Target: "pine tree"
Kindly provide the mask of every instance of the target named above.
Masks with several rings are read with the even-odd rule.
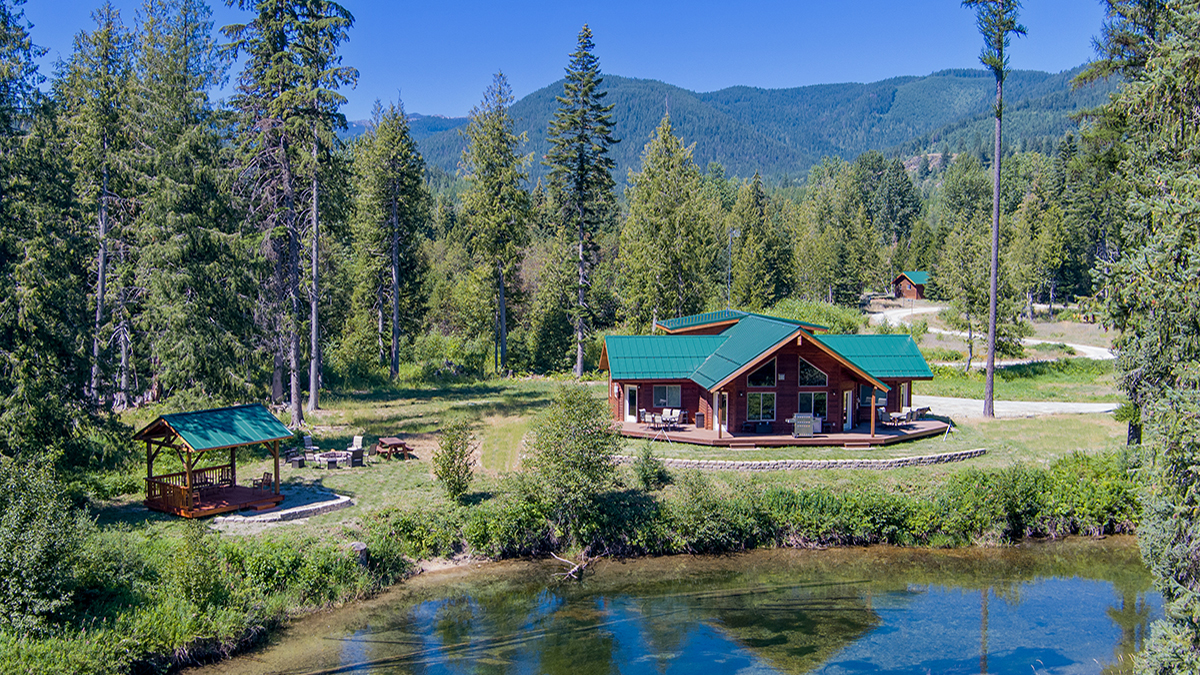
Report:
[[[251,356],[255,334],[249,300],[256,292],[249,248],[242,239],[238,216],[227,194],[232,178],[225,117],[213,108],[207,93],[221,82],[228,67],[212,32],[212,12],[202,0],[147,0],[143,6],[143,21],[139,31],[132,100],[134,149],[131,154],[142,206],[135,225],[139,250],[136,285],[143,297],[135,325],[144,335],[152,381],[145,386],[151,399],[184,391],[219,401],[242,401],[252,392],[254,368]]]
[[[70,159],[69,145],[53,108],[37,89],[42,80],[35,62],[45,51],[32,43],[19,1],[0,3],[0,261],[0,455],[34,459],[55,458],[65,466],[87,466],[92,458],[89,436],[104,424],[91,402],[89,346],[91,335],[87,291],[92,244],[74,190],[76,181]]]
[[[720,222],[720,206],[703,198],[700,188],[700,173],[692,159],[692,151],[674,135],[668,116],[664,116],[652,139],[645,147],[639,172],[631,174],[628,190],[629,214],[620,238],[620,259],[623,270],[622,300],[626,319],[639,326],[645,326],[654,321],[696,313],[703,309],[710,290],[714,245],[710,222]]]
[[[769,201],[760,177],[756,172],[751,181],[739,190],[737,199],[729,216],[729,229],[740,234],[734,238],[735,244],[731,266],[731,305],[759,310],[769,307],[790,294],[791,251],[786,239],[770,217]]]
[[[359,332],[347,337],[358,344],[357,353],[364,355],[374,342],[384,339],[375,328],[385,325],[384,316],[389,315],[390,341],[386,358],[391,378],[398,373],[400,340],[406,326],[411,328],[421,316],[424,302],[421,283],[426,265],[419,246],[419,232],[428,215],[430,198],[423,182],[424,162],[411,135],[402,105],[392,104],[385,108],[377,103],[370,128],[358,143],[355,159],[357,194],[354,225],[355,251],[358,258],[357,285],[354,307]],[[380,298],[390,298],[390,307],[386,311]],[[367,315],[376,311],[377,321],[371,321]]]
[[[471,111],[469,124],[465,132],[469,144],[463,153],[461,167],[469,187],[462,197],[472,253],[493,278],[496,295],[495,327],[498,344],[498,364],[501,370],[507,369],[509,319],[506,301],[509,294],[509,285],[515,283],[521,257],[521,248],[528,239],[528,223],[531,216],[531,199],[523,184],[527,178],[525,167],[527,159],[517,153],[525,138],[524,134],[517,136],[508,109],[514,99],[504,73],[497,73],[484,95],[483,101]]]
[[[74,39],[73,53],[65,63],[60,63],[55,85],[55,98],[63,107],[64,125],[71,137],[71,156],[79,183],[77,189],[87,209],[95,213],[97,250],[91,373],[89,388],[94,401],[101,398],[102,355],[108,298],[110,238],[114,239],[119,253],[127,253],[129,232],[117,228],[118,223],[127,225],[133,206],[124,155],[129,147],[128,109],[132,69],[133,35],[122,23],[118,10],[107,2],[91,16],[97,27],[91,32],[81,32]],[[124,317],[118,316],[121,327],[117,336],[122,352],[121,378],[127,378],[129,337]]]
[[[281,376],[285,359],[289,376],[289,406],[293,428],[303,424],[300,376],[300,341],[301,305],[299,275],[300,256],[299,171],[301,162],[299,146],[311,131],[311,96],[306,96],[301,39],[301,0],[239,0],[237,7],[257,13],[250,23],[227,26],[223,30],[232,41],[229,51],[234,58],[245,53],[246,61],[230,104],[238,112],[237,161],[240,166],[238,192],[244,201],[247,219],[265,233],[264,252],[271,269],[256,311],[263,335],[270,336],[275,360],[272,390],[273,399],[282,396]]]
[[[334,130],[346,128],[346,119],[338,110],[347,100],[336,90],[345,85],[353,86],[357,80],[357,70],[340,65],[341,57],[337,55],[338,46],[348,38],[348,31],[354,20],[350,12],[337,3],[326,0],[302,0],[299,9],[299,51],[301,71],[300,88],[295,94],[304,101],[304,116],[308,118],[310,152],[306,169],[309,174],[309,207],[311,251],[309,400],[306,407],[309,412],[318,409],[321,380],[321,351],[319,314],[320,184],[322,157],[337,141]]]
[[[599,73],[598,59],[593,55],[592,33],[586,23],[579,33],[577,50],[572,55],[567,69],[563,95],[556,98],[559,104],[546,136],[551,146],[544,162],[549,166],[550,187],[556,194],[563,229],[575,232],[576,279],[574,283],[575,304],[571,311],[576,347],[575,376],[583,375],[584,343],[589,331],[590,315],[587,299],[597,248],[595,238],[599,230],[615,217],[614,183],[611,174],[615,163],[608,153],[610,147],[618,142],[612,135],[612,105],[603,105],[606,92],[598,90],[603,81]]]
[[[962,6],[976,9],[977,24],[985,44],[980,57],[981,63],[994,75],[996,86],[994,149],[992,157],[993,175],[992,240],[987,363],[983,413],[985,417],[994,417],[993,409],[999,282],[1000,216],[1000,198],[1003,102],[1003,83],[1009,71],[1008,58],[1005,54],[1012,34],[1023,36],[1026,32],[1024,27],[1017,23],[1017,17],[1020,6],[1019,0],[963,0]]]

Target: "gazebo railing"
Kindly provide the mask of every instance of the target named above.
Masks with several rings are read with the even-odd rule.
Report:
[[[190,495],[186,487],[187,479],[186,471],[150,477],[146,478],[146,500],[160,503],[165,506],[177,509],[191,510],[194,506],[193,499],[196,488],[217,487],[228,487],[233,485],[233,465],[227,464],[192,470],[192,483],[193,491]]]

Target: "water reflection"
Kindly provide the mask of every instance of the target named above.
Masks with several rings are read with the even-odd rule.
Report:
[[[766,551],[736,556],[704,558],[685,557],[605,563],[582,583],[554,584],[550,566],[535,562],[512,563],[412,580],[402,589],[369,604],[301,621],[270,647],[200,673],[452,673],[578,675],[617,673],[898,673],[1128,673],[1130,653],[1139,648],[1149,622],[1162,613],[1132,539],[1068,541],[989,551],[933,551],[884,548],[818,551]]]

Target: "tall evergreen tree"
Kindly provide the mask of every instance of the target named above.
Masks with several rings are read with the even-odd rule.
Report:
[[[310,236],[311,240],[310,341],[309,396],[306,410],[313,411],[319,407],[319,392],[321,384],[321,351],[319,314],[320,188],[322,157],[338,141],[333,130],[346,128],[345,116],[338,110],[347,100],[336,90],[345,85],[353,86],[357,80],[357,70],[340,65],[341,58],[337,53],[338,46],[348,38],[348,31],[354,20],[350,12],[337,3],[329,0],[302,0],[299,10],[299,49],[301,72],[299,97],[306,99],[304,114],[308,119],[310,155],[308,159]]]
[[[223,30],[233,43],[229,45],[232,55],[246,54],[246,63],[238,79],[238,88],[230,100],[240,116],[238,147],[242,195],[246,198],[250,220],[270,235],[264,249],[273,270],[258,314],[264,321],[265,334],[283,336],[274,346],[276,361],[272,395],[281,395],[282,354],[286,354],[289,374],[289,407],[294,427],[305,421],[300,404],[300,329],[302,322],[300,291],[301,187],[305,169],[310,171],[310,199],[316,197],[311,178],[320,171],[311,154],[323,124],[338,119],[329,108],[341,101],[334,88],[352,74],[339,66],[333,51],[353,17],[339,6],[318,0],[238,0],[238,7],[257,13],[250,23],[226,26]]]
[[[996,102],[994,107],[995,129],[994,135],[993,170],[992,240],[987,363],[983,414],[987,417],[994,417],[993,407],[999,282],[1001,152],[1002,148],[1003,84],[1009,70],[1005,49],[1010,45],[1010,35],[1024,36],[1027,31],[1017,21],[1020,0],[963,0],[962,6],[975,9],[978,27],[985,43],[980,58],[982,64],[993,74],[996,84]]]
[[[513,99],[510,87],[503,73],[497,73],[479,105],[472,109],[465,134],[469,143],[462,156],[461,167],[469,187],[462,197],[472,253],[485,269],[494,274],[496,297],[495,320],[499,367],[503,370],[507,367],[507,341],[509,318],[506,303],[509,285],[515,283],[521,257],[520,249],[528,239],[528,223],[531,216],[531,199],[523,184],[527,178],[525,167],[527,158],[518,153],[525,136],[515,134],[513,121],[508,111]]]
[[[688,315],[702,311],[709,294],[714,250],[710,222],[720,222],[720,206],[704,198],[700,189],[700,173],[692,158],[692,153],[673,132],[669,117],[665,115],[643,154],[640,171],[631,175],[627,192],[629,215],[621,234],[620,255],[623,272],[622,300],[626,319],[638,326],[646,326],[656,320]]]
[[[420,250],[419,233],[429,211],[430,198],[423,182],[424,162],[411,135],[402,105],[392,104],[385,108],[377,103],[371,126],[358,143],[355,161],[357,196],[355,215],[355,252],[359,257],[354,305],[355,318],[354,333],[346,337],[358,344],[355,354],[365,354],[377,340],[383,340],[382,327],[390,322],[390,339],[386,357],[391,378],[398,374],[400,341],[406,325],[411,328],[422,312],[421,282],[425,263]],[[367,316],[373,309],[378,321],[373,321]]]
[[[1166,605],[1165,617],[1155,623],[1137,664],[1140,673],[1164,674],[1200,671],[1200,557],[1200,495],[1196,488],[1196,467],[1200,462],[1200,289],[1200,186],[1195,177],[1200,160],[1200,130],[1194,122],[1200,104],[1200,5],[1192,1],[1165,4],[1158,20],[1136,29],[1132,37],[1144,66],[1133,59],[1123,71],[1132,79],[1099,117],[1117,136],[1119,162],[1111,186],[1122,186],[1127,209],[1121,228],[1121,253],[1115,260],[1097,262],[1104,284],[1107,320],[1121,332],[1114,343],[1123,388],[1138,411],[1137,420],[1146,430],[1144,458],[1148,481],[1138,542]],[[1102,45],[1101,57],[1125,49],[1118,43]]]
[[[577,377],[583,373],[584,342],[588,334],[590,314],[587,299],[597,247],[595,239],[597,232],[615,217],[614,182],[611,175],[615,163],[608,153],[610,147],[619,141],[612,136],[612,105],[602,104],[606,93],[598,89],[604,80],[600,77],[598,60],[592,53],[594,46],[590,29],[585,23],[578,36],[578,45],[567,68],[563,95],[556,98],[559,104],[546,136],[551,146],[545,161],[549,168],[550,187],[555,193],[563,228],[575,233],[576,262],[575,301],[571,316],[575,331],[576,357],[574,371]]]
[[[65,63],[60,63],[55,85],[55,96],[62,106],[65,126],[71,137],[71,158],[76,168],[79,194],[87,209],[95,213],[97,250],[91,373],[89,387],[94,401],[101,397],[102,356],[108,296],[110,242],[116,221],[126,224],[133,206],[123,155],[129,148],[128,112],[133,52],[133,35],[123,23],[118,10],[107,1],[92,17],[96,25],[93,31],[79,33],[74,40],[73,52]],[[122,377],[127,371],[129,333],[122,330],[117,335],[122,351]],[[128,246],[128,231],[117,233],[116,241],[120,250]]]
[[[253,266],[228,191],[232,182],[225,116],[213,108],[207,93],[222,82],[228,67],[213,33],[212,12],[203,0],[145,0],[138,40],[132,101],[134,141],[131,163],[137,177],[141,207],[135,224],[139,251],[136,286],[144,298],[135,325],[143,333],[152,380],[146,388],[151,399],[185,390],[219,401],[241,401],[251,393],[255,370],[251,357],[255,333],[248,299],[254,296]]]
[[[772,220],[768,211],[769,202],[760,176],[756,173],[750,182],[741,188],[729,218],[731,231],[741,233],[735,236],[731,267],[731,305],[760,310],[774,305],[777,301],[789,295],[790,287],[791,250],[786,239]]]

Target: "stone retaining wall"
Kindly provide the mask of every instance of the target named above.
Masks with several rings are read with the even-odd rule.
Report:
[[[923,466],[962,461],[986,454],[986,449],[977,449],[932,455],[887,459],[800,460],[796,459],[760,461],[732,461],[676,459],[671,458],[661,459],[664,466],[670,469],[692,469],[748,472],[761,471],[833,469],[852,470],[860,469],[875,470],[887,470],[915,466]],[[627,464],[631,463],[636,459],[628,456],[617,456],[617,462]]]

